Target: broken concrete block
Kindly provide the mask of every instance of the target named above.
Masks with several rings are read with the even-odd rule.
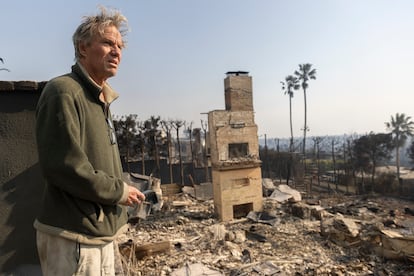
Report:
[[[280,272],[280,268],[271,261],[266,261],[266,262],[259,264],[253,267],[253,270],[261,275],[275,275]]]
[[[213,187],[211,182],[204,182],[206,183],[201,183],[198,185],[194,185],[195,195],[195,197],[199,200],[208,200],[213,199]]]
[[[382,247],[376,250],[379,254],[388,259],[395,259],[404,260],[408,259],[414,263],[414,236],[405,236],[398,232],[393,230],[389,230],[383,229],[381,231],[381,235]]]
[[[194,187],[187,186],[183,186],[182,188],[182,192],[191,196],[195,198],[195,191]]]
[[[283,203],[288,201],[292,196],[289,194],[281,192],[280,190],[276,188],[272,193],[270,196],[270,199],[274,200],[280,203]]]
[[[314,205],[316,206],[310,206],[311,211],[311,215],[312,217],[318,219],[316,220],[321,220],[323,216],[327,213],[323,207],[318,205]]]
[[[298,217],[302,219],[311,219],[311,209],[309,205],[302,203],[295,203],[297,204],[292,204],[291,209],[291,214],[296,217]]]
[[[226,236],[226,240],[229,241],[239,244],[243,243],[246,239],[246,236],[244,231],[240,230],[235,230],[237,231],[227,231]]]
[[[335,216],[327,218],[323,218],[321,221],[321,234],[324,236],[329,237],[329,239],[338,244],[344,246],[348,246],[356,244],[360,241],[359,236],[360,228],[357,224],[355,220],[348,218],[346,218],[340,214],[336,214]]]
[[[272,193],[275,189],[275,186],[272,180],[273,179],[267,178],[263,178],[262,181],[263,196],[266,197],[267,197],[272,194]]]
[[[236,231],[235,232],[235,239],[233,241],[236,243],[240,243],[240,244],[244,242],[246,240],[246,236],[244,231],[240,230]]]
[[[226,236],[226,231],[227,233],[225,226],[222,224],[214,224],[209,227],[210,232],[213,234],[213,239],[216,240],[224,240]]]
[[[335,228],[336,229],[347,234],[352,237],[354,237],[358,236],[359,232],[359,227],[355,222],[355,220],[339,216],[339,217],[334,219],[333,222],[333,224]]]
[[[225,241],[224,244],[225,248],[230,252],[232,256],[237,258],[238,260],[242,255],[242,251],[239,245],[235,243],[229,241]]]
[[[302,198],[300,192],[294,189],[287,185],[283,184],[277,186],[277,190],[278,189],[283,193],[291,195],[291,199],[288,199],[292,202],[298,202],[302,200]]]

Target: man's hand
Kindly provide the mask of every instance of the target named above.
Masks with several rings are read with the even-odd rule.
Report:
[[[142,203],[145,199],[145,195],[142,193],[136,188],[132,186],[128,186],[128,196],[127,200],[126,205],[133,206],[133,205]]]

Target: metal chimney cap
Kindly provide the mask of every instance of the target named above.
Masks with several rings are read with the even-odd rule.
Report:
[[[225,74],[228,76],[246,76],[250,73],[246,71],[230,71]]]

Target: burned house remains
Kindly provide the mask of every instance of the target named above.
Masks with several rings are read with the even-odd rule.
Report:
[[[236,71],[238,72],[228,72],[224,81],[225,91],[225,110],[216,110],[208,112],[208,124],[211,156],[214,202],[215,209],[221,221],[226,221],[245,216],[251,211],[260,211],[263,205],[261,180],[261,162],[259,158],[258,132],[258,128],[254,120],[254,116],[252,90],[252,79],[247,72]]]

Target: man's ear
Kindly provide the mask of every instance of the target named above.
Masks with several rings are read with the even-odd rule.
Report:
[[[81,56],[82,57],[86,57],[87,55],[87,50],[86,52],[87,46],[88,45],[84,42],[79,42],[78,47],[79,53]]]

